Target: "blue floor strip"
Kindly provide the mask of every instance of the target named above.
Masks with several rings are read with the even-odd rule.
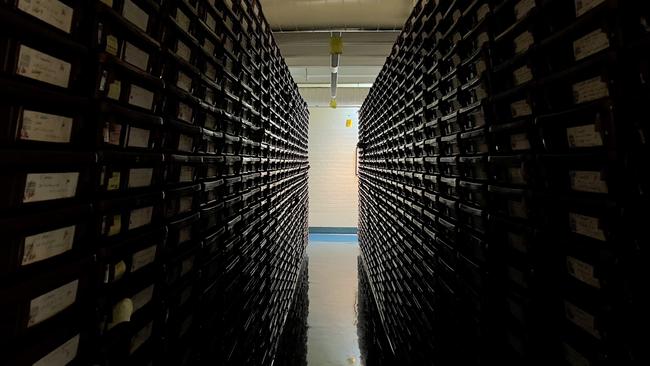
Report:
[[[310,244],[327,243],[339,243],[354,244],[358,244],[358,236],[355,234],[309,234],[309,240]]]

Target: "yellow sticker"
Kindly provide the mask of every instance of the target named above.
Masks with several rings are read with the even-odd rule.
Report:
[[[118,52],[118,40],[115,36],[111,35],[108,35],[106,41],[106,52],[107,52],[113,55],[117,56]]]
[[[113,216],[113,217],[112,223],[109,229],[108,236],[113,236],[119,234],[121,230],[121,216],[122,215],[118,214]]]
[[[121,91],[121,83],[119,80],[115,80],[109,85],[108,94],[107,93],[108,98],[115,99],[113,100],[118,100],[120,99]]]
[[[114,265],[114,280],[116,281],[122,278],[126,272],[127,269],[125,261],[121,261]]]
[[[108,181],[107,188],[108,191],[117,190],[120,188],[120,172],[113,172],[111,176]]]
[[[346,127],[350,128],[350,126],[351,128],[353,123],[352,119],[347,119],[346,122]]]
[[[99,0],[103,3],[111,7],[113,6],[113,0]]]

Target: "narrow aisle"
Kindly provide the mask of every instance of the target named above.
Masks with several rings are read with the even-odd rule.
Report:
[[[309,261],[309,282],[308,353],[308,366],[327,366],[360,365],[360,354],[357,335],[356,316],[356,303],[358,282],[357,271],[357,258],[359,254],[357,235],[321,234],[310,234],[308,251]]]

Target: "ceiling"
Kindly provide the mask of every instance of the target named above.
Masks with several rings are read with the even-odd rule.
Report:
[[[338,84],[342,87],[360,87],[365,90],[355,92],[348,90],[344,94],[367,95],[368,84],[373,83],[413,7],[415,1],[409,0],[261,0],[263,11],[275,34],[276,41],[296,82],[303,89],[309,87],[329,88],[330,72],[329,40],[332,32],[342,32],[342,36],[344,48],[338,72]],[[310,104],[322,104],[322,92],[302,92]],[[309,96],[317,96],[318,100],[311,101]]]

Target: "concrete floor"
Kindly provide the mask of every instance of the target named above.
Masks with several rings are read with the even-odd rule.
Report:
[[[311,234],[308,248],[309,264],[309,295],[308,366],[361,366],[357,334],[357,322],[356,307],[358,282],[357,273],[357,257],[359,253],[357,235],[341,235],[331,234],[325,235]]]

